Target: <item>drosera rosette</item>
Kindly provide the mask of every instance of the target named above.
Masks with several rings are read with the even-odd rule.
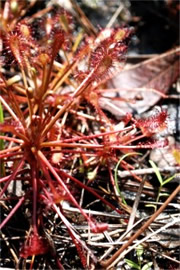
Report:
[[[5,148],[0,150],[0,159],[5,169],[4,175],[0,178],[1,188],[0,195],[2,200],[10,204],[12,199],[8,193],[8,186],[16,181],[26,182],[26,188],[23,195],[14,199],[18,201],[0,224],[2,230],[12,217],[25,202],[31,215],[29,234],[20,252],[20,256],[24,258],[31,256],[43,255],[49,251],[50,247],[45,236],[41,234],[44,227],[43,218],[47,209],[59,218],[67,230],[76,248],[83,267],[88,269],[87,256],[95,265],[98,260],[75,228],[75,224],[70,222],[63,208],[62,202],[66,201],[78,210],[84,219],[83,224],[88,227],[92,233],[102,233],[109,228],[107,222],[97,221],[94,216],[88,215],[79,202],[79,196],[73,191],[76,189],[85,190],[101,201],[106,206],[120,215],[122,211],[120,207],[115,204],[113,200],[106,199],[103,193],[93,188],[87,183],[78,178],[78,174],[74,166],[81,163],[81,168],[85,171],[87,167],[91,171],[96,166],[94,184],[100,167],[106,168],[108,172],[108,179],[113,192],[117,195],[113,172],[114,168],[125,149],[131,151],[135,149],[152,148],[153,144],[136,145],[138,140],[151,136],[147,123],[157,122],[153,134],[161,128],[166,117],[163,113],[155,118],[143,121],[134,121],[129,115],[122,120],[124,126],[118,129],[115,122],[106,115],[99,106],[99,99],[102,93],[98,88],[103,89],[103,85],[112,75],[121,70],[131,33],[131,29],[121,28],[102,30],[97,37],[92,36],[83,47],[69,25],[72,21],[68,13],[58,9],[57,13],[44,14],[42,20],[45,24],[43,28],[44,37],[35,38],[32,28],[33,18],[18,20],[17,25],[11,25],[6,37],[2,34],[3,44],[7,44],[8,49],[14,60],[11,67],[10,75],[2,69],[0,75],[1,91],[0,101],[4,109],[4,122],[0,124],[0,139],[4,140]],[[79,73],[75,67],[84,60],[85,70]],[[126,168],[133,168],[123,160],[122,165]],[[6,8],[13,1],[6,1],[4,7]],[[62,269],[61,262],[57,261],[57,268]],[[140,129],[143,134],[139,135],[136,126]],[[12,71],[13,76],[18,74],[18,79],[10,76]]]

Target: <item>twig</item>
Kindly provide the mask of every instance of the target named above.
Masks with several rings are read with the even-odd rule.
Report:
[[[113,25],[115,21],[123,9],[123,6],[121,2],[120,4],[116,11],[115,12],[106,26],[106,28],[111,28]]]
[[[96,30],[95,28],[87,17],[83,11],[76,2],[77,1],[71,0],[70,1],[72,5],[74,10],[75,10],[77,19],[80,20],[80,21],[87,31],[94,35],[95,37],[97,33],[96,34]]]
[[[105,261],[100,262],[101,265],[106,268],[112,264],[119,256],[120,254],[132,244],[134,240],[138,238],[148,227],[155,219],[167,206],[174,198],[180,191],[180,186],[178,186],[174,191],[164,203],[151,217],[134,235],[129,239],[127,243],[123,245],[120,249],[116,251],[114,255],[111,256],[111,258]]]
[[[124,231],[126,232],[122,234],[115,242],[116,243],[117,241],[117,243],[123,240],[129,232],[133,229],[145,219],[141,219],[139,220],[127,231]],[[103,255],[99,261],[100,261],[107,257],[114,248],[114,246],[111,246]]]
[[[8,247],[11,254],[16,264],[18,263],[18,258],[14,250],[11,246],[8,240],[9,239],[6,239],[5,235],[1,232],[0,231],[1,237],[5,242],[6,246]],[[12,240],[11,237],[10,240]]]
[[[160,228],[158,230],[154,231],[142,239],[138,241],[132,246],[127,250],[126,250],[122,253],[121,254],[119,258],[117,258],[117,260],[113,262],[114,263],[110,265],[112,266],[120,260],[121,257],[121,259],[132,250],[138,246],[154,236],[155,235],[174,225],[174,224],[179,222],[179,219],[177,218],[173,220],[172,222],[168,223]]]
[[[146,59],[150,58],[157,57],[160,55],[158,54],[136,54],[134,55],[127,55],[127,59],[137,59],[135,58],[140,59],[138,58],[142,59]]]
[[[164,98],[169,99],[178,99],[179,101],[180,95],[176,94],[178,95],[174,94],[175,95],[171,94],[173,95],[168,95]]]
[[[161,256],[174,262],[180,265],[180,261],[176,260],[177,259],[172,258],[169,256],[161,252],[159,252],[153,248],[150,247],[149,250],[151,250],[151,251],[161,255]]]
[[[132,175],[131,173],[138,175],[153,174],[154,172],[153,168],[145,168],[147,169],[143,169],[131,170],[130,172],[128,171],[120,171],[118,172],[118,176],[121,178],[128,177]],[[162,168],[158,168],[160,172],[169,172],[173,173],[180,172],[180,166],[177,167],[173,166],[169,166]]]
[[[105,238],[103,233],[96,235],[92,235],[91,240],[90,242],[88,239],[88,244],[90,244],[91,242],[91,244],[101,240]],[[109,235],[112,236],[121,234],[124,230],[123,228],[121,229],[118,228],[118,229],[111,231],[108,232]],[[83,237],[87,237],[87,233],[82,233],[81,236]],[[112,247],[112,243],[118,244],[117,243],[119,242],[114,241],[116,242],[109,241],[111,242],[109,243]],[[104,242],[100,243],[103,245]],[[123,243],[122,240],[121,242]]]
[[[90,213],[92,215],[104,216],[108,217],[117,218],[124,218],[124,214],[122,217],[122,215],[118,215],[118,213],[114,213],[114,214],[106,212],[103,212],[91,210]],[[71,212],[80,213],[79,209],[74,207],[72,207],[66,204],[64,204],[62,205],[63,209],[63,210]],[[88,214],[89,212],[89,210],[85,209],[83,209],[84,212]]]

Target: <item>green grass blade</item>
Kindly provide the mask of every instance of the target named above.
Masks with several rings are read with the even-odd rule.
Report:
[[[139,264],[138,266],[135,262],[134,262],[128,259],[125,259],[125,261],[128,265],[129,267],[134,268],[140,270]]]
[[[121,193],[120,188],[119,190],[118,179],[118,168],[120,164],[126,157],[134,155],[141,155],[141,153],[135,152],[130,152],[132,153],[128,153],[122,156],[117,163],[115,168],[114,171],[114,177],[116,189],[118,193],[121,198],[123,203],[126,205],[127,205],[127,204],[122,194]]]
[[[151,160],[149,160],[149,162],[154,170],[155,173],[160,184],[161,187],[163,184],[163,180],[158,168],[155,163]]]
[[[150,270],[152,265],[154,264],[151,262],[149,262],[143,266],[142,269],[143,270]]]
[[[163,181],[162,187],[163,186],[168,183],[175,177],[176,177],[176,174],[172,176]]]

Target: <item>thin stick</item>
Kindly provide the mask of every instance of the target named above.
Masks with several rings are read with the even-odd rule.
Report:
[[[146,169],[141,169],[133,170],[129,172],[130,171],[118,171],[118,176],[121,178],[127,177],[131,176],[131,173],[138,175],[153,174],[154,174],[154,172],[153,168],[144,168]],[[159,168],[157,169],[161,172],[172,172],[170,173],[180,172],[180,167],[172,166],[166,166],[168,167]]]
[[[123,6],[121,2],[120,4],[116,11],[115,12],[106,26],[106,28],[111,28],[113,25],[115,21],[123,9]]]
[[[11,246],[8,240],[2,232],[0,232],[1,236],[1,240],[2,238],[5,242],[7,247],[8,247],[11,254],[16,264],[19,262],[17,261],[19,261],[17,256],[14,250]],[[12,238],[9,239],[12,240]]]
[[[141,223],[144,219],[143,218],[139,220],[129,229],[130,230],[124,232],[114,243],[116,245],[118,243],[122,242],[122,241],[126,236],[128,233],[134,229],[135,229],[136,226]],[[114,244],[112,247],[112,244],[110,248],[109,246],[109,248],[102,256],[100,260],[100,261],[104,259],[106,257],[112,252],[115,247]]]
[[[132,244],[134,240],[138,238],[145,230],[155,219],[167,206],[174,198],[180,191],[180,186],[178,186],[174,191],[164,203],[151,217],[134,235],[130,238],[128,242],[123,245],[120,249],[116,251],[114,255],[111,256],[111,258],[105,261],[103,261],[100,263],[103,267],[107,268],[109,266],[118,258],[120,254]]]
[[[138,241],[132,246],[127,250],[126,250],[122,253],[121,254],[119,258],[112,263],[110,267],[114,266],[120,259],[121,258],[122,258],[132,250],[134,249],[141,244],[145,242],[149,239],[153,237],[153,236],[170,227],[179,222],[179,219],[177,218],[172,221],[173,222],[168,223],[165,225],[159,228],[159,229],[148,235],[139,241]]]
[[[96,37],[97,33],[95,28],[88,18],[83,11],[76,2],[77,1],[71,0],[70,1],[76,13],[76,16],[79,21],[80,19],[80,21],[87,31],[91,34]]]
[[[163,257],[178,264],[180,265],[180,261],[176,260],[177,259],[172,258],[169,256],[161,252],[159,252],[153,248],[150,247],[149,249],[153,252],[154,252],[161,255]]]

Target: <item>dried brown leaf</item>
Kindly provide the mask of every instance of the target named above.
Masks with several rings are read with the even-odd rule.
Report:
[[[170,87],[177,79],[180,73],[179,68],[179,61],[180,47],[172,50],[137,64],[130,68],[126,69],[116,76],[112,81],[113,86],[118,90],[116,91],[107,90],[106,95],[114,99],[109,103],[109,99],[103,98],[101,100],[101,104],[102,108],[107,110],[118,117],[121,115],[119,108],[126,113],[127,112],[134,112],[141,113],[147,110],[152,106],[153,106],[159,101],[161,97],[165,95]],[[127,100],[132,100],[135,102],[125,102],[119,99],[115,100],[114,97],[120,97]]]

